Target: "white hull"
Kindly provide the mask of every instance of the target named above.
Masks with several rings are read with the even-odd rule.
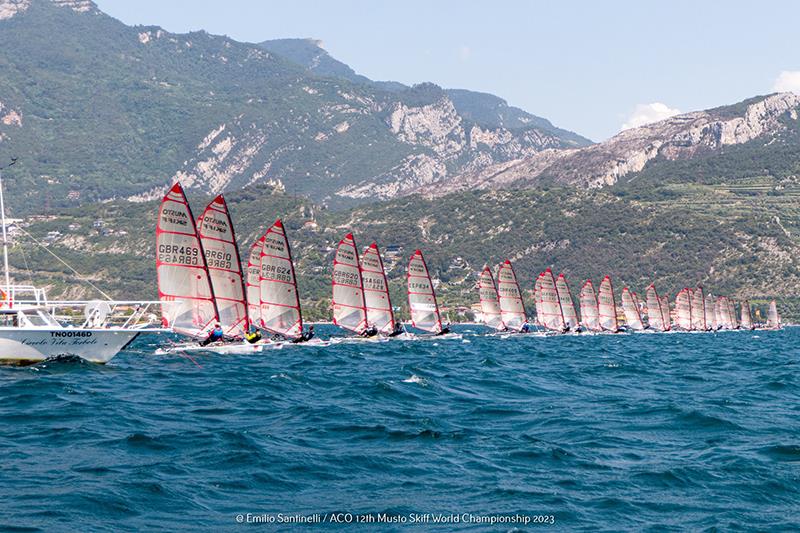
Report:
[[[114,357],[140,333],[149,330],[140,330],[120,328],[94,329],[76,329],[66,328],[60,329],[40,328],[0,327],[0,363],[34,363],[61,356],[77,356],[90,362],[105,364]]]

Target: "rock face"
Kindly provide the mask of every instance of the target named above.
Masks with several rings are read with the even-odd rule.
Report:
[[[626,176],[640,171],[654,159],[674,160],[691,158],[697,154],[717,150],[727,145],[743,144],[761,137],[774,135],[786,128],[784,120],[797,121],[800,97],[792,93],[780,93],[753,99],[738,105],[678,115],[652,124],[624,131],[605,142],[578,149],[558,150],[543,150],[529,156],[480,169],[425,189],[425,193],[436,195],[467,189],[485,189],[532,186],[539,182],[543,176],[561,183],[591,188],[596,188],[614,184]]]

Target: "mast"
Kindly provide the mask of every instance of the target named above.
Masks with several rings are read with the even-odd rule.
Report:
[[[4,271],[6,291],[8,294],[10,291],[10,278],[8,256],[8,245],[6,221],[4,205],[4,200],[2,184],[2,171],[4,168],[8,168],[12,166],[17,162],[17,157],[12,157],[10,163],[4,167],[0,167],[0,217],[2,221],[3,257],[4,261]]]

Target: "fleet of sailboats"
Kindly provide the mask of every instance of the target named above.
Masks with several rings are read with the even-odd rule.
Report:
[[[158,288],[163,310],[163,327],[199,341],[207,340],[218,327],[223,332],[220,340],[242,340],[256,329],[273,336],[259,343],[308,341],[312,335],[304,326],[294,262],[286,229],[279,218],[249,247],[246,269],[242,268],[233,222],[223,194],[213,198],[196,222],[183,190],[178,182],[163,196],[156,231]],[[647,287],[643,303],[629,287],[623,287],[619,308],[610,275],[603,278],[596,293],[591,279],[582,284],[577,308],[564,272],[555,276],[549,266],[536,277],[533,286],[535,317],[531,322],[550,333],[644,331],[715,331],[719,329],[754,329],[749,301],[741,301],[739,318],[732,299],[704,292],[703,287],[683,288],[676,294],[674,312],[666,295],[659,295],[654,283]],[[331,312],[333,324],[359,337],[386,338],[404,332],[392,303],[384,262],[376,242],[371,243],[360,255],[354,235],[348,232],[339,242],[333,257]],[[487,264],[476,277],[481,321],[494,331],[516,333],[531,331],[520,282],[509,259],[493,269]],[[436,298],[436,285],[420,249],[409,256],[406,273],[409,314],[413,327],[433,335],[445,335],[449,332]],[[769,305],[766,327],[778,329],[781,325],[775,301]]]

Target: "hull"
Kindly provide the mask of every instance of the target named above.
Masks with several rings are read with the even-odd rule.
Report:
[[[117,328],[99,329],[81,329],[15,328],[0,328],[0,363],[26,364],[39,362],[61,356],[76,356],[90,362],[103,364],[108,362],[138,336],[143,330],[137,330]]]

